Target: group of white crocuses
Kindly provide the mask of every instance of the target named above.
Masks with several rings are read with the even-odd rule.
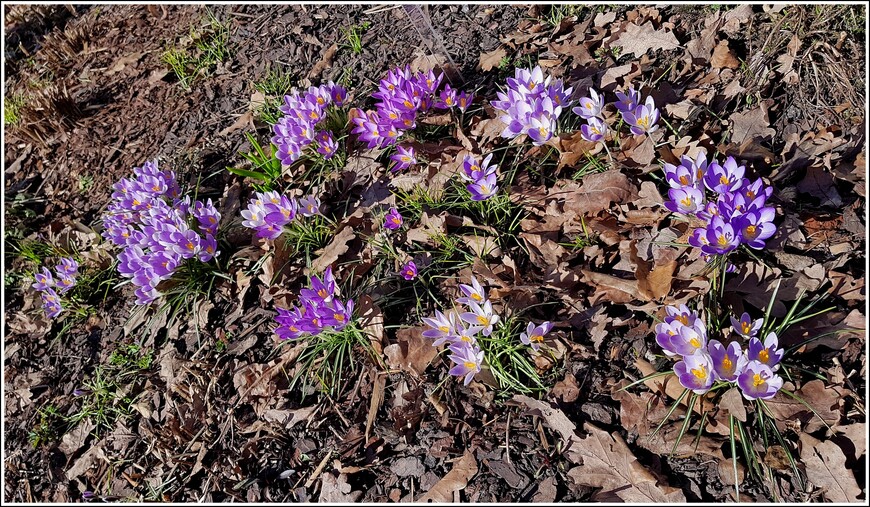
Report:
[[[471,285],[459,284],[463,296],[456,299],[456,303],[467,306],[450,310],[446,314],[436,310],[434,318],[423,318],[424,323],[431,328],[422,333],[425,337],[434,339],[432,345],[436,347],[447,344],[450,352],[449,358],[454,364],[448,374],[464,378],[464,385],[468,385],[476,374],[480,372],[484,362],[484,352],[478,344],[477,334],[488,337],[494,332],[494,328],[501,320],[500,316],[494,313],[492,303],[488,300],[486,291],[476,278],[472,276]],[[553,327],[550,322],[544,322],[538,325],[530,322],[525,332],[521,333],[520,340],[537,352],[543,344],[544,337]]]

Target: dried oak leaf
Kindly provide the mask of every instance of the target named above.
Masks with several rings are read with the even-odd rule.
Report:
[[[476,460],[472,451],[466,451],[464,455],[453,464],[453,468],[424,495],[416,500],[416,502],[425,503],[433,502],[440,503],[454,502],[454,493],[464,490],[470,481],[478,472],[478,465]]]
[[[747,140],[759,137],[764,138],[771,138],[776,134],[775,130],[769,127],[767,108],[763,102],[759,107],[744,113],[738,113],[732,114],[730,118],[733,123],[731,141],[735,143],[742,143]]]
[[[722,40],[713,50],[713,54],[710,60],[710,65],[714,68],[728,68],[735,69],[739,67],[740,63],[731,51],[726,40]]]
[[[438,353],[437,348],[432,346],[432,340],[422,336],[422,332],[426,330],[424,326],[409,328],[402,328],[397,333],[398,343],[391,344],[384,349],[390,368],[398,368],[411,373],[420,377],[432,360]]]
[[[807,478],[810,482],[822,489],[827,500],[834,503],[860,502],[859,497],[863,492],[856,480],[853,472],[846,467],[846,458],[842,449],[832,441],[820,441],[803,432],[800,437],[801,448],[801,461],[806,465]]]
[[[492,51],[480,54],[479,65],[480,69],[485,72],[499,66],[502,59],[507,56],[507,52],[502,46]]]
[[[648,22],[640,26],[634,23],[627,24],[624,30],[616,41],[611,46],[622,47],[622,56],[633,52],[638,58],[650,50],[671,50],[681,47],[673,32],[663,30],[665,29],[656,30],[653,26],[652,21]]]
[[[313,261],[310,271],[312,273],[321,273],[342,255],[347,252],[349,248],[348,243],[357,236],[352,227],[346,226],[335,234],[331,242],[325,247],[319,251],[319,257]]]
[[[626,175],[617,170],[610,170],[605,172],[587,175],[582,179],[582,185],[575,182],[565,182],[561,185],[557,184],[548,192],[548,198],[564,198],[563,210],[567,213],[573,213],[577,215],[586,215],[595,214],[604,210],[608,210],[613,202],[624,203],[637,197],[637,191]]]

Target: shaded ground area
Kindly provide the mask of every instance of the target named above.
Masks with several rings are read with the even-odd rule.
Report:
[[[763,311],[775,285],[780,284],[774,315],[781,318],[803,291],[827,295],[831,311],[795,326],[782,339],[786,348],[823,334],[795,351],[793,387],[818,413],[786,398],[773,405],[785,441],[762,451],[773,480],[760,484],[740,465],[741,499],[855,501],[866,497],[865,429],[865,126],[864,11],[856,7],[527,7],[429,6],[434,35],[412,24],[406,9],[377,6],[216,6],[14,7],[5,18],[7,62],[5,146],[5,498],[16,501],[79,501],[84,494],[149,501],[407,501],[424,499],[480,501],[723,501],[735,499],[725,410],[712,410],[703,434],[690,433],[674,448],[684,409],[668,414],[673,388],[656,381],[623,392],[617,389],[663,365],[651,329],[663,305],[693,302],[711,289],[694,250],[667,244],[685,241],[687,226],[671,220],[661,206],[660,164],[703,149],[736,156],[773,185],[779,232],[758,259],[741,254],[725,286],[724,303],[732,312]],[[352,103],[363,105],[387,70],[408,63],[415,68],[446,67],[452,83],[481,97],[456,126],[436,119],[422,128],[417,143],[429,164],[409,174],[392,177],[377,154],[355,148],[345,167],[313,183],[288,173],[286,187],[317,190],[326,215],[349,231],[303,252],[265,246],[239,225],[238,210],[252,196],[251,184],[224,168],[249,167],[239,153],[252,150],[246,132],[267,144],[270,134],[262,104],[291,89],[333,80],[349,87]],[[94,232],[116,181],[154,157],[202,197],[217,200],[224,215],[226,279],[182,318],[133,311],[130,287],[114,288],[111,249]],[[609,94],[632,83],[654,97],[668,123],[657,140],[622,144],[613,164],[574,134],[540,147],[507,144],[489,102],[515,68],[537,64],[584,96],[590,86]],[[531,358],[547,389],[518,395],[481,382],[440,384],[449,364],[421,336],[420,319],[458,293],[457,284],[473,273],[492,290],[490,296],[504,310],[528,308],[531,319],[555,322],[550,353]],[[310,263],[334,266],[375,340],[377,362],[359,351],[355,368],[331,397],[290,385],[305,344],[278,344],[272,332],[275,306],[286,307],[304,285]],[[384,206],[415,207],[400,191],[419,186],[438,193],[465,153],[497,152],[502,170],[513,170],[509,221],[427,204],[408,226],[404,255],[424,260],[447,247],[422,233],[435,228],[461,239],[448,258],[459,266],[435,281],[404,284],[371,241]],[[88,300],[96,310],[85,319],[48,322],[26,276],[52,251],[46,244],[77,250],[96,274]],[[166,62],[167,49],[204,61],[204,47],[217,39],[227,56],[180,77]],[[794,478],[782,446],[798,457],[804,477]],[[671,419],[654,439],[650,436],[661,419]],[[74,396],[83,387],[105,396]]]

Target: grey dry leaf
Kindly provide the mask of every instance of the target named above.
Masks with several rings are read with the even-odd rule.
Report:
[[[507,51],[502,46],[492,51],[480,55],[479,65],[480,69],[486,72],[498,66],[502,59],[507,56]]]
[[[737,387],[734,387],[725,392],[725,394],[720,398],[719,407],[742,422],[746,422],[747,418],[745,409],[744,400]]]
[[[441,503],[454,502],[454,492],[462,491],[467,485],[469,480],[477,474],[478,470],[478,465],[476,460],[472,451],[468,451],[457,461],[453,463],[453,468],[424,495],[416,500],[416,502],[425,503],[432,502]]]
[[[640,26],[633,23],[628,23],[616,42],[611,44],[622,48],[622,56],[633,52],[638,58],[650,50],[671,50],[681,47],[673,32],[663,30],[665,29],[656,30],[653,26],[652,22],[650,21]]]
[[[347,475],[342,473],[336,478],[331,472],[326,472],[321,475],[321,490],[318,503],[354,503],[363,495],[363,491],[353,491],[351,486],[347,480]]]
[[[859,497],[862,493],[862,489],[858,484],[852,471],[846,467],[846,458],[841,448],[830,440],[822,442],[817,440],[808,434],[804,433],[800,435],[801,451],[801,459],[806,467],[807,477],[809,481],[824,491],[823,495],[828,500],[834,503],[860,502]]]

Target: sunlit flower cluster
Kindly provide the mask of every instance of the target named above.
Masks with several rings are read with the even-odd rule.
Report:
[[[250,201],[246,210],[240,211],[243,218],[242,225],[255,230],[259,238],[277,239],[284,231],[284,227],[299,216],[309,217],[319,213],[320,201],[316,196],[308,196],[297,200],[274,191],[267,192],[257,192]]]
[[[160,282],[169,278],[184,261],[195,258],[202,262],[208,262],[218,255],[216,235],[221,216],[210,199],[204,203],[197,200],[192,203],[189,197],[179,198],[179,188],[173,171],[160,171],[156,162],[148,161],[141,167],[134,168],[134,178],[124,178],[113,186],[112,201],[103,217],[104,237],[124,249],[118,256],[118,271],[122,276],[130,279],[137,288],[135,292],[137,304],[149,304],[162,294],[156,288]]]
[[[304,93],[299,91],[284,97],[284,104],[279,108],[284,115],[273,127],[272,143],[277,147],[277,156],[284,165],[289,165],[298,160],[307,146],[316,141],[316,151],[328,160],[336,154],[338,146],[332,132],[327,130],[318,130],[318,125],[327,115],[329,106],[343,107],[348,97],[346,89],[331,82],[317,87],[311,87]]]
[[[685,305],[667,307],[665,321],[655,326],[656,340],[667,356],[680,358],[673,368],[682,386],[698,394],[703,394],[710,390],[717,381],[729,382],[737,385],[746,399],[771,399],[783,385],[783,379],[775,374],[784,352],[778,345],[777,335],[771,331],[763,342],[756,336],[763,324],[761,319],[753,321],[746,312],[738,319],[731,317],[733,332],[748,340],[748,348],[744,350],[737,341],[731,341],[727,346],[714,339],[708,340],[706,327],[702,319]]]
[[[330,267],[325,270],[322,279],[312,275],[310,282],[310,288],[301,289],[298,304],[289,310],[278,308],[278,314],[275,319],[279,325],[274,331],[281,340],[295,340],[307,334],[315,336],[326,330],[342,331],[353,319],[354,301],[349,299],[346,303],[341,301],[336,294],[337,285]]]
[[[616,92],[617,100],[614,104],[619,111],[624,122],[630,126],[630,130],[634,135],[639,136],[651,133],[658,129],[658,122],[660,115],[653,98],[649,96],[642,102],[640,93],[630,86],[627,93]],[[608,131],[608,127],[604,120],[603,111],[605,103],[603,95],[599,95],[595,89],[590,88],[588,97],[579,98],[579,105],[572,108],[572,112],[587,120],[581,127],[581,137],[590,142],[597,142],[604,139]]]
[[[497,100],[490,103],[502,113],[500,119],[506,126],[501,135],[506,138],[514,138],[523,134],[528,135],[536,146],[543,144],[555,135],[557,128],[557,122],[563,108],[570,104],[571,87],[564,88],[561,78],[553,80],[551,76],[545,78],[541,68],[537,66],[531,70],[516,68],[514,78],[507,78],[507,92],[497,92]]]
[[[73,258],[62,258],[60,262],[55,268],[55,276],[47,267],[43,267],[41,273],[34,273],[34,282],[31,286],[40,292],[44,310],[49,318],[55,318],[61,313],[63,309],[60,295],[69,291],[76,283],[76,276],[78,273],[78,264]]]
[[[474,157],[470,155],[465,156],[463,162],[463,172],[459,175],[468,182],[467,188],[471,195],[471,199],[477,201],[487,200],[494,195],[498,190],[496,173],[498,166],[490,164],[493,154],[489,154],[481,163]]]
[[[767,199],[771,196],[773,189],[765,185],[760,178],[754,181],[744,178],[745,166],[738,164],[730,155],[721,166],[715,159],[708,162],[704,154],[700,152],[695,159],[682,155],[680,165],[664,164],[665,178],[670,187],[668,194],[669,198],[664,204],[671,212],[696,217],[707,225],[694,229],[689,239],[690,244],[700,249],[705,256],[726,254],[742,244],[754,249],[763,249],[766,241],[777,231],[774,223],[775,209],[765,205]],[[707,198],[705,188],[717,194],[714,198]]]
[[[379,84],[378,89],[372,96],[377,99],[376,110],[367,112],[359,109],[353,110],[351,117],[354,127],[351,132],[357,135],[360,142],[366,143],[369,149],[395,145],[405,132],[415,128],[418,114],[432,108],[445,109],[457,107],[464,111],[471,104],[472,96],[464,92],[457,93],[448,84],[438,93],[443,77],[442,72],[436,75],[434,71],[412,73],[409,66],[392,70]]]
[[[477,343],[477,333],[490,337],[500,318],[494,311],[481,284],[473,276],[471,285],[459,284],[463,296],[458,298],[456,302],[467,307],[467,311],[462,312],[455,309],[444,313],[437,311],[434,318],[423,318],[424,323],[431,328],[423,332],[423,336],[434,339],[432,346],[447,344],[450,352],[449,359],[455,364],[448,373],[458,377],[464,377],[464,385],[468,385],[476,374],[481,370],[484,358],[484,353]]]

